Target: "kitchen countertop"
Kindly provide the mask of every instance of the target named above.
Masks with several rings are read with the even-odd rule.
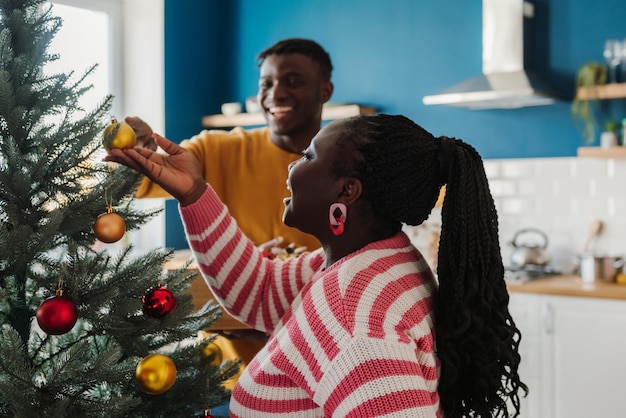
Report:
[[[600,298],[609,299],[626,300],[626,286],[599,280],[592,283],[584,283],[578,275],[553,275],[527,281],[507,281],[507,289],[512,293],[525,293]],[[215,300],[214,296],[199,273],[197,278],[192,281],[190,291],[193,297],[194,304],[199,307],[209,300]],[[231,329],[244,329],[248,327],[223,311],[222,317],[211,326],[212,330]],[[181,268],[191,256],[191,252],[187,250],[175,251],[174,258],[165,264],[164,269],[169,270]],[[197,265],[194,260],[187,268],[197,272]]]
[[[605,299],[622,300],[626,301],[626,286],[602,281],[596,281],[592,283],[583,283],[581,277],[574,275],[556,275],[523,282],[507,282],[507,288],[510,293],[524,293],[596,298]],[[193,302],[198,308],[210,300],[216,301],[213,294],[200,275],[192,281],[190,291],[193,297]],[[225,330],[248,329],[249,327],[223,311],[221,318],[209,327],[209,330]],[[181,268],[180,259],[167,264],[166,269]],[[189,269],[197,271],[195,263]]]
[[[528,293],[568,296],[591,297],[598,298],[626,300],[626,285],[622,285],[614,283],[602,281],[597,281],[590,283],[584,283],[580,277],[576,275],[556,275],[523,282],[507,282],[507,288],[509,292]]]

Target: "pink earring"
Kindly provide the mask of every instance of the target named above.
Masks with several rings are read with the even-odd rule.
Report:
[[[344,224],[346,219],[347,213],[347,209],[345,204],[339,203],[335,203],[330,206],[329,213],[330,228],[334,235],[341,235],[344,231]],[[339,215],[335,215],[337,211],[339,211]]]

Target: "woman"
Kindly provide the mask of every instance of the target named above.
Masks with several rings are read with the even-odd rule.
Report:
[[[520,334],[510,315],[497,234],[497,216],[480,157],[472,147],[458,139],[437,138],[403,116],[357,116],[333,122],[319,132],[298,161],[290,165],[287,185],[292,197],[285,199],[284,223],[316,236],[323,248],[293,258],[268,260],[238,229],[226,209],[202,178],[192,156],[176,145],[156,135],[157,142],[168,155],[141,149],[111,151],[105,160],[120,162],[147,175],[178,199],[187,237],[205,280],[231,314],[255,328],[272,334],[268,343],[249,365],[234,389],[230,405],[232,416],[247,417],[269,416],[294,417],[348,416],[371,417],[383,415],[413,417],[514,416],[519,412],[520,391],[528,391],[518,376]],[[401,230],[402,224],[418,225],[429,216],[443,184],[448,184],[442,211],[442,231],[439,250],[438,283],[425,261]]]

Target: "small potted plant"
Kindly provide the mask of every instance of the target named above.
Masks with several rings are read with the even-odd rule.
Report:
[[[619,144],[619,140],[617,130],[618,125],[616,121],[610,120],[605,123],[605,130],[601,133],[600,138],[600,144],[602,148],[608,148],[616,146]]]
[[[595,140],[595,129],[596,121],[593,112],[591,99],[580,99],[577,94],[572,103],[571,111],[575,122],[582,122],[582,126],[578,125],[586,145],[590,145]],[[576,93],[580,87],[591,87],[606,84],[607,76],[607,70],[605,65],[593,62],[590,62],[581,67],[577,74],[576,81]]]

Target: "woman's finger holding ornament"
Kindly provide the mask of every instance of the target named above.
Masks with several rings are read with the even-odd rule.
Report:
[[[152,136],[153,132],[151,127],[144,121],[138,117],[134,117],[128,116],[125,118],[125,122],[132,127],[136,134],[137,140],[137,147],[147,148],[154,151],[158,148]]]
[[[167,164],[168,155],[159,154],[144,148],[136,148],[138,149],[127,150],[123,150],[121,155],[111,152],[112,159],[117,162],[119,162],[145,175],[155,182],[166,188],[168,182],[166,178],[164,185],[159,179],[164,168]]]
[[[145,175],[148,175],[144,171],[144,167],[137,163],[135,159],[130,158],[129,154],[124,151],[132,151],[130,150],[122,150],[115,149],[108,151],[108,153],[103,159],[103,161],[119,163]]]
[[[184,206],[192,203],[200,197],[204,192],[206,185],[194,156],[189,152],[176,144],[157,134],[152,134],[156,141],[167,154],[156,153],[145,148],[139,148],[120,150],[111,150],[104,161],[114,161],[125,165],[147,176],[174,197]]]

